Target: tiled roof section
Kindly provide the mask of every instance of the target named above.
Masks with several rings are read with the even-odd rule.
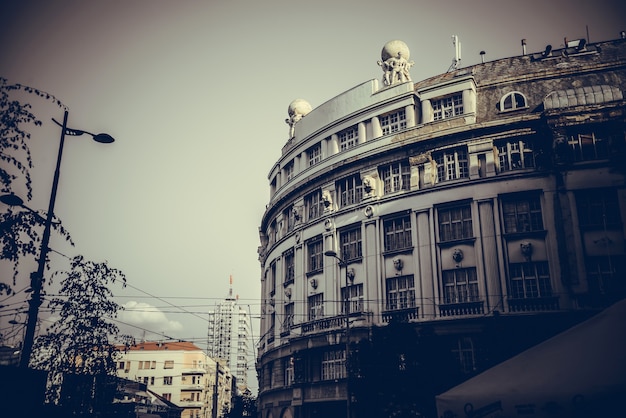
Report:
[[[200,348],[191,342],[183,341],[173,341],[171,342],[147,342],[139,343],[128,348],[129,351],[162,351],[166,350],[173,351],[201,351],[201,348]]]

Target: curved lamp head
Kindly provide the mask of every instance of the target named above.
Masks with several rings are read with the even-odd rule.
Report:
[[[93,135],[92,134],[93,139],[97,142],[106,144],[111,143],[115,141],[114,138],[109,135],[104,133],[99,133],[101,134]]]
[[[20,197],[14,194],[6,194],[8,195],[4,195],[0,196],[0,202],[1,202],[9,206],[23,206],[24,202]]]

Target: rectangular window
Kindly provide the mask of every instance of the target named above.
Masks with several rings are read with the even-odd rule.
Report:
[[[307,150],[307,154],[308,158],[309,166],[313,166],[321,161],[321,143],[318,143],[312,147]]]
[[[407,128],[406,119],[406,114],[404,109],[403,109],[396,112],[379,117],[379,119],[383,135],[385,135],[403,130]]]
[[[308,220],[312,220],[318,218],[322,216],[324,210],[324,206],[322,198],[322,192],[320,188],[305,197],[305,205],[307,209],[308,216]]]
[[[125,362],[123,361],[119,362],[118,361],[118,365],[117,369],[120,370],[125,369]]]
[[[358,138],[358,131],[357,127],[352,127],[338,133],[339,144],[340,146],[340,150],[343,151],[356,146]]]
[[[463,115],[463,105],[462,94],[458,93],[451,96],[446,97],[436,100],[432,100],[431,102],[433,110],[433,121],[441,120],[455,116]]]
[[[294,252],[293,248],[284,253],[284,266],[285,272],[284,279],[284,283],[289,283],[293,281],[295,277],[295,265]]]
[[[294,230],[295,224],[295,217],[294,208],[291,204],[288,208],[283,211],[283,218],[285,223],[286,221],[286,231],[284,232],[288,233]]]
[[[505,233],[515,233],[537,231],[543,231],[543,226],[541,205],[539,196],[526,196],[514,198],[504,197],[502,207]]]
[[[269,269],[270,279],[270,286],[271,295],[274,295],[276,291],[276,265],[276,261],[272,261],[270,265],[270,271]]]
[[[457,148],[438,152],[433,154],[434,161],[436,162],[437,172],[437,182],[441,182],[469,177],[469,166],[467,152],[466,148]]]
[[[509,266],[511,284],[511,298],[518,299],[531,298],[548,297],[552,297],[552,292],[548,266],[548,262],[528,262],[524,263],[514,263]]]
[[[345,356],[345,350],[330,350],[324,352],[324,353],[321,365],[322,366],[321,375],[321,380],[331,380],[342,379],[346,377]]]
[[[346,287],[341,287],[341,313],[345,316],[346,306],[346,296],[347,298],[347,303],[349,311],[348,314],[355,313],[359,313],[364,312],[363,301],[363,284],[358,284],[354,285],[347,286],[347,295],[346,292]]]
[[[343,207],[350,205],[356,204],[361,202],[363,198],[363,188],[361,179],[359,174],[354,175],[338,181],[336,186],[339,193],[340,199],[340,206]]]
[[[579,134],[570,136],[568,140],[568,144],[571,148],[574,161],[587,161],[608,158],[609,153],[608,146],[608,141],[602,138],[598,138],[593,132],[588,134]]]
[[[580,227],[596,229],[613,228],[621,226],[621,219],[618,199],[616,190],[604,189],[593,189],[580,191],[576,193],[576,198],[578,213]]]
[[[323,293],[319,293],[308,297],[308,320],[311,321],[323,318],[324,314],[324,310],[323,308],[324,304]]]
[[[284,332],[289,333],[294,324],[295,306],[293,302],[284,305],[284,320],[282,328],[282,332]]]
[[[290,357],[283,360],[284,378],[284,385],[287,386],[291,386],[294,382],[294,357]]]
[[[438,211],[439,233],[440,242],[472,238],[473,234],[471,208],[469,204],[448,208],[440,208]]]
[[[443,303],[448,304],[471,302],[479,301],[479,295],[477,275],[474,267],[469,268],[459,268],[452,270],[446,270],[442,272],[443,289],[444,297]]]
[[[476,369],[474,348],[472,339],[469,337],[460,337],[456,342],[456,344],[452,351],[459,362],[462,373],[473,373]]]
[[[166,385],[172,385],[173,383],[173,377],[169,376],[164,376],[163,379],[163,384]]]
[[[413,275],[409,275],[405,276],[400,276],[386,279],[386,289],[387,305],[386,310],[398,310],[416,307],[415,294],[414,279]]]
[[[360,224],[356,227],[352,227],[348,229],[341,230],[339,234],[340,238],[341,252],[343,260],[347,262],[362,259],[362,249],[361,228]]]
[[[386,194],[404,190],[410,190],[410,166],[408,161],[402,161],[380,167],[379,169],[381,178],[384,184],[384,193]]]
[[[498,154],[499,172],[530,168],[535,167],[534,155],[529,143],[526,141],[518,140],[520,141],[507,141],[496,144]]]
[[[321,237],[317,237],[307,242],[308,262],[308,268],[307,272],[310,273],[317,272],[323,269],[323,243]]]
[[[172,395],[171,393],[162,393],[162,395],[161,395],[165,400],[170,401],[171,401]]]
[[[173,369],[174,367],[174,361],[172,360],[166,360],[164,363],[164,369]]]
[[[623,296],[626,290],[626,282],[623,277],[626,277],[626,263],[624,255],[609,255],[605,256],[590,256],[586,257],[585,263],[589,288],[589,293],[594,296],[607,296],[619,298]]]
[[[285,166],[285,169],[286,181],[290,181],[293,178],[294,174],[294,163],[295,162],[291,161]]]
[[[385,251],[397,251],[412,248],[411,225],[410,213],[404,216],[383,220],[384,235],[385,233],[384,240]]]

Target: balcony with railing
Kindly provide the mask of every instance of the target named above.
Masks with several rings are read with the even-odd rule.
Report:
[[[461,316],[476,315],[480,315],[484,314],[484,301],[473,301],[471,302],[447,303],[443,303],[439,304],[439,312],[441,317]]]
[[[382,321],[387,323],[392,322],[408,322],[418,319],[418,311],[419,307],[410,307],[410,308],[387,310],[382,312]]]
[[[508,299],[509,312],[526,312],[549,311],[554,311],[559,310],[559,296],[551,296],[549,297],[524,298]]]

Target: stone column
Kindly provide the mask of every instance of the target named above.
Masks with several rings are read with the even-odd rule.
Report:
[[[380,121],[378,117],[375,116],[371,118],[372,128],[373,138],[378,138],[382,136],[382,129],[380,123]]]
[[[463,90],[462,94],[463,106],[463,113],[476,113],[476,95],[474,91],[470,89],[466,89],[468,90]]]
[[[421,122],[422,124],[430,122],[433,120],[433,111],[431,101],[428,99],[421,101]]]
[[[365,221],[365,230],[363,244],[364,270],[366,279],[364,282],[364,290],[365,310],[373,313],[374,319],[379,318],[384,298],[384,294],[381,289],[381,282],[379,268],[380,257],[378,253],[378,245],[379,239],[377,231],[377,224],[378,218]],[[381,280],[384,282],[384,278]]]
[[[414,105],[410,104],[412,105],[407,105],[405,108],[405,112],[406,118],[407,128],[415,127],[416,125],[416,118],[415,109]]]
[[[360,144],[366,142],[367,138],[365,137],[367,136],[366,131],[366,126],[364,122],[360,122],[357,126],[357,130],[358,134],[357,144]]]
[[[486,311],[491,311],[495,309],[503,310],[504,307],[502,298],[503,296],[498,264],[498,250],[495,226],[494,209],[494,204],[493,199],[485,199],[478,201],[480,233],[480,249],[483,255],[483,261],[484,279],[481,284],[481,291],[484,291],[485,299],[487,302]]]
[[[417,224],[417,240],[416,244],[419,261],[419,284],[422,297],[420,302],[421,304],[419,313],[422,318],[433,319],[438,315],[435,309],[436,296],[435,289],[438,285],[436,272],[433,271],[433,258],[432,246],[433,246],[431,230],[431,215],[430,208],[422,211],[416,212]]]

